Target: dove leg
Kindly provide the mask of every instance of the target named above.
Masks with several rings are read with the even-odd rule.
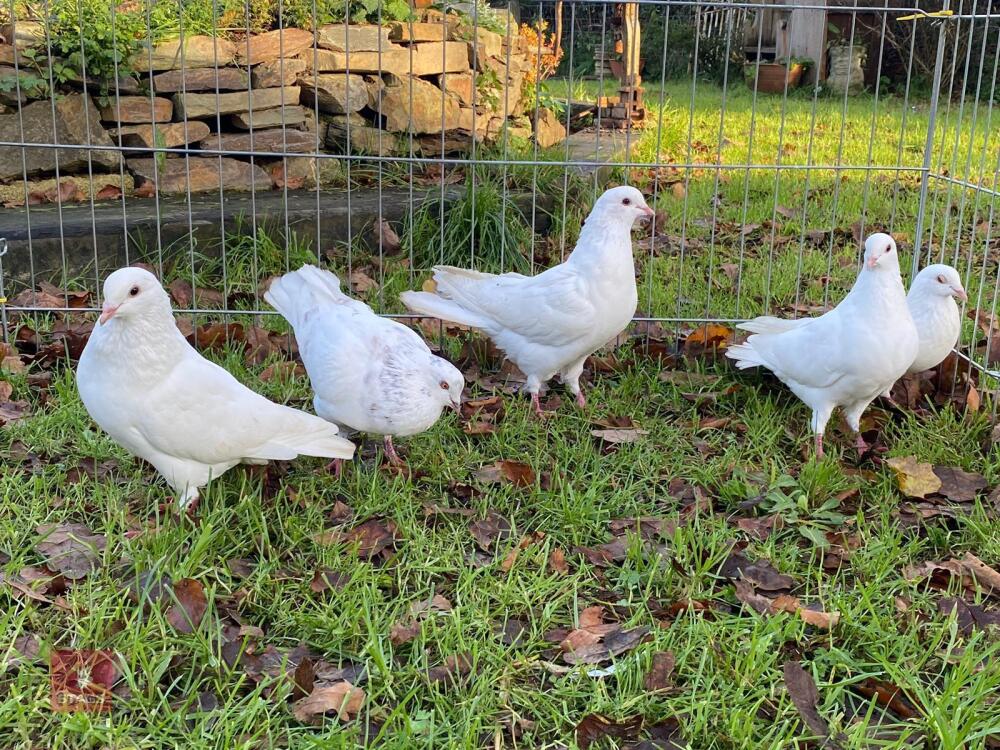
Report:
[[[579,379],[582,373],[586,356],[568,367],[559,374],[562,381],[575,396],[577,404],[581,408],[585,408],[586,404],[586,400],[579,385]]]
[[[391,435],[384,435],[384,448],[390,463],[394,466],[401,466],[405,465],[403,461],[397,453],[394,447]]]
[[[332,472],[335,478],[340,479],[343,472],[343,459],[334,459],[326,465],[326,470]]]
[[[529,375],[526,382],[525,388],[530,393],[532,405],[536,416],[540,418],[544,416],[540,405],[539,394],[541,386],[541,382],[537,376],[533,375]]]
[[[177,505],[179,509],[190,514],[194,511],[200,498],[200,494],[198,488],[193,486],[188,486],[185,490],[178,495],[177,501]]]
[[[816,455],[819,459],[824,457],[823,442],[823,437],[825,429],[833,410],[833,406],[824,405],[823,407],[813,410],[811,426],[815,436],[815,447]]]
[[[859,453],[864,453],[870,448],[861,435],[860,418],[871,401],[862,401],[851,405],[845,409],[844,416],[849,427],[855,435],[855,445]]]

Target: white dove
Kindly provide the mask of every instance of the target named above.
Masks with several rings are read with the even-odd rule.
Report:
[[[199,498],[199,489],[240,462],[263,463],[269,460],[290,460],[300,454],[331,458],[351,458],[355,446],[337,434],[337,427],[311,414],[272,402],[241,384],[229,372],[202,357],[185,339],[175,325],[169,298],[154,275],[142,269],[132,267],[117,270],[105,280],[103,310],[78,363],[77,384],[84,406],[98,425],[131,453],[151,463],[177,493],[179,506],[186,509]]]
[[[943,264],[934,264],[920,271],[911,284],[907,299],[907,305],[918,334],[919,346],[915,359],[906,372],[911,374],[924,371],[935,367],[945,359],[957,342],[961,327],[961,316],[954,297],[967,301],[967,295],[958,272],[953,267]],[[812,318],[788,319],[762,316],[736,327],[755,333],[776,333],[789,330],[811,322]],[[891,400],[891,387],[881,395]]]
[[[567,261],[532,277],[514,273],[497,275],[445,266],[434,267],[435,292],[404,292],[400,298],[411,311],[482,329],[527,377],[526,385],[536,413],[541,415],[538,393],[543,383],[558,373],[582,407],[586,404],[578,382],[587,357],[622,331],[632,319],[638,302],[630,230],[637,219],[654,215],[639,191],[633,187],[619,186],[608,190],[599,197],[583,226],[576,246]]]
[[[759,318],[742,326],[754,332],[743,344],[731,346],[726,353],[740,369],[763,366],[769,369],[812,409],[812,425],[818,457],[823,455],[823,432],[835,407],[843,407],[848,425],[855,433],[859,451],[867,448],[860,434],[860,417],[872,400],[885,391],[914,363],[919,347],[917,331],[909,311],[901,278],[895,242],[889,235],[878,233],[866,239],[863,267],[852,289],[836,308],[818,318],[806,319],[782,330],[775,331],[770,322],[775,318]]]
[[[337,276],[310,264],[273,281],[263,297],[292,324],[302,359],[315,392],[314,407],[318,415],[346,429],[383,435],[386,454],[394,465],[402,464],[392,443],[393,436],[410,436],[427,430],[436,422],[445,406],[459,411],[464,383],[462,373],[449,362],[433,354],[419,335],[401,323],[376,315],[365,303],[348,298],[341,290]]]

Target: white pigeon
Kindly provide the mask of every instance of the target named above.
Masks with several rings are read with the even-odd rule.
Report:
[[[599,197],[583,226],[573,252],[565,262],[530,277],[515,273],[497,275],[445,266],[434,267],[435,292],[405,292],[400,296],[404,304],[415,312],[483,330],[527,377],[526,386],[537,414],[542,415],[538,395],[543,383],[558,373],[581,407],[586,404],[578,382],[587,357],[621,332],[632,319],[638,302],[630,231],[636,220],[654,215],[639,191],[633,187],[619,186],[608,190]]]
[[[859,451],[867,448],[860,434],[860,417],[871,401],[888,389],[914,363],[919,347],[917,331],[906,303],[895,242],[889,235],[878,233],[866,239],[863,267],[852,289],[836,308],[817,318],[805,319],[781,330],[771,327],[772,318],[759,318],[742,326],[754,332],[743,344],[731,346],[726,353],[740,369],[763,366],[770,370],[812,409],[812,427],[815,437],[817,456],[823,456],[823,433],[833,410],[842,406],[848,426],[855,432]]]
[[[953,267],[943,264],[934,264],[920,271],[911,284],[907,299],[907,305],[918,334],[919,346],[915,359],[906,372],[910,374],[921,372],[935,367],[943,361],[956,345],[961,327],[961,315],[954,297],[967,301],[967,295],[958,272]],[[755,333],[776,333],[789,330],[811,322],[812,318],[784,319],[768,316],[762,316],[736,327]],[[881,395],[891,400],[891,387]]]
[[[263,297],[292,324],[300,354],[315,393],[314,406],[318,415],[346,429],[383,435],[386,453],[393,464],[401,464],[392,442],[393,436],[410,436],[427,430],[436,422],[445,406],[459,411],[464,383],[462,373],[449,362],[433,354],[420,336],[404,324],[376,315],[365,303],[348,298],[341,290],[337,276],[310,264],[273,281]]]
[[[351,458],[355,446],[337,434],[337,428],[319,417],[270,401],[241,384],[229,372],[199,355],[177,329],[167,293],[151,273],[135,267],[116,270],[105,281],[102,313],[81,356],[77,370],[77,384],[83,403],[94,421],[129,452],[151,463],[177,493],[179,506],[186,509],[199,498],[199,489],[240,462],[263,463],[269,460],[290,460],[300,454],[331,458]]]

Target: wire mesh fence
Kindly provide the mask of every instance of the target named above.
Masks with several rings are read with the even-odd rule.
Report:
[[[996,214],[1000,173],[1000,127],[994,116],[1000,55],[1000,12],[991,0],[905,5],[851,3],[551,2],[472,3],[416,9],[405,3],[193,0],[185,3],[55,0],[40,11],[12,0],[7,7],[0,75],[1,233],[9,242],[0,267],[0,312],[6,341],[30,318],[34,331],[99,308],[101,281],[116,266],[145,262],[169,285],[178,311],[199,320],[250,316],[283,331],[260,295],[268,278],[312,260],[336,269],[378,312],[403,316],[397,293],[420,285],[433,264],[444,262],[494,272],[535,272],[566,257],[593,198],[611,183],[629,182],[645,190],[658,216],[636,240],[636,269],[641,280],[638,318],[672,328],[745,319],[756,314],[811,315],[836,303],[854,281],[864,235],[880,229],[896,236],[909,275],[931,261],[949,262],[960,271],[969,293],[968,314],[957,352],[990,374],[1000,356],[994,315],[1000,284]]]

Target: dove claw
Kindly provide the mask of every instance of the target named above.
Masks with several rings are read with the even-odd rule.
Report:
[[[586,408],[586,399],[582,391],[581,391],[576,394],[576,401],[577,405],[581,408]]]
[[[815,440],[815,445],[816,457],[820,459],[824,458],[823,435],[817,434]]]
[[[856,448],[858,451],[859,455],[862,455],[869,451],[870,446],[864,439],[860,432],[856,434],[855,443]]]
[[[532,393],[531,396],[532,405],[536,416],[540,418],[544,418],[544,414],[541,407],[538,393]]]
[[[405,466],[405,462],[398,455],[394,447],[391,434],[384,436],[384,449],[390,464],[397,467],[401,467]]]
[[[326,465],[326,470],[332,472],[336,479],[341,479],[343,472],[343,459],[334,459]]]

